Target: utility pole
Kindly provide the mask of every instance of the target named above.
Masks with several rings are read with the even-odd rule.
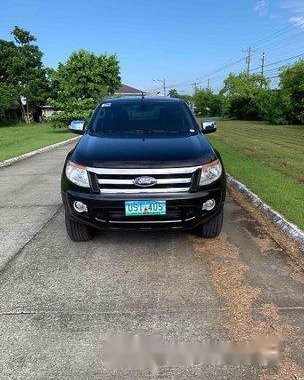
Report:
[[[208,78],[208,80],[207,89],[210,90],[211,89],[210,86],[210,78]]]
[[[166,97],[166,79],[163,79],[163,87],[164,97]]]
[[[247,73],[250,74],[250,66],[252,58],[252,55],[254,51],[250,46],[247,50],[244,50],[247,52],[246,63]]]
[[[265,53],[263,52],[261,63],[261,80],[260,87],[263,87],[263,79],[264,75],[265,61]]]
[[[166,80],[165,78],[163,79],[153,79],[153,81],[156,81],[162,83],[163,89],[163,95],[166,96]]]
[[[261,76],[264,76],[265,60],[265,53],[263,52],[262,58],[261,63],[262,61],[261,70]]]
[[[197,87],[199,83],[200,82],[195,82],[190,85],[194,86],[194,91],[196,92],[197,91]]]

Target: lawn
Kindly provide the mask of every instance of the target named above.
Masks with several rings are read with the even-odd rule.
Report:
[[[48,124],[35,123],[31,124],[17,123],[16,124],[6,125],[0,125],[0,162],[7,159],[50,145],[76,136],[66,129],[55,129]]]
[[[270,206],[282,214],[289,220],[304,230],[304,126],[275,126],[263,122],[237,121],[218,119],[218,131],[211,135],[207,135],[214,146],[222,156],[227,172],[246,185]]]

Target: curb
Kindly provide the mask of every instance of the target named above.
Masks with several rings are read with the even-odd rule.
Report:
[[[301,249],[304,253],[304,232],[300,230],[297,226],[289,222],[280,214],[272,209],[265,203],[254,193],[248,189],[245,185],[233,178],[231,175],[227,174],[227,179],[228,185],[244,195],[253,205],[253,206],[257,208],[269,219],[286,235],[296,242],[300,244]]]
[[[60,146],[62,146],[74,141],[75,141],[80,138],[79,137],[75,137],[68,140],[61,141],[61,142],[50,145],[47,146],[24,154],[4,161],[0,162],[0,168],[6,167],[11,165],[15,163],[31,157],[54,149]]]

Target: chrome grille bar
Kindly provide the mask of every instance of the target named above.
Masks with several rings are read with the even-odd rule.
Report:
[[[98,179],[98,183],[102,185],[103,184],[108,184],[113,185],[111,184],[126,185],[132,185],[134,184],[133,180],[125,179]],[[157,184],[178,184],[176,183],[183,184],[189,183],[191,182],[191,178],[167,178],[165,179],[157,179]]]
[[[194,172],[198,169],[201,169],[201,166],[197,166],[193,167],[184,167],[174,168],[144,169],[121,169],[99,168],[87,167],[87,171],[102,175],[154,175],[169,174],[167,175],[174,174],[190,174]]]

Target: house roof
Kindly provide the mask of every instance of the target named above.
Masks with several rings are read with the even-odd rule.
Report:
[[[141,90],[139,90],[133,87],[123,84],[115,91],[115,94],[140,94],[140,95],[144,92]]]
[[[102,103],[108,103],[108,102],[112,104],[114,103],[118,104],[129,103],[134,103],[134,104],[143,102],[148,103],[152,102],[155,103],[155,102],[162,103],[166,102],[167,103],[183,103],[182,99],[177,98],[165,97],[154,96],[156,97],[150,96],[139,97],[137,96],[124,96],[122,97],[115,97],[104,99],[103,99]]]

